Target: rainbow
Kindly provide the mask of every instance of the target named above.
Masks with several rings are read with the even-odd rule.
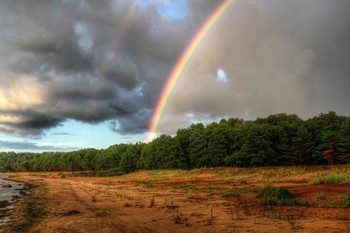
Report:
[[[149,125],[148,132],[145,142],[149,142],[153,139],[153,135],[155,135],[162,115],[171,94],[177,82],[186,68],[191,58],[198,47],[204,39],[211,29],[224,14],[231,5],[234,0],[224,0],[212,14],[208,19],[202,26],[185,50],[178,61],[176,65],[172,71],[165,86],[159,99]]]

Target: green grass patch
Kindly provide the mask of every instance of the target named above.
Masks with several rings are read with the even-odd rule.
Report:
[[[119,176],[127,174],[126,173],[117,168],[113,169],[112,169],[105,171],[92,171],[84,172],[86,171],[80,172],[74,172],[70,174],[61,175],[61,178],[72,177],[112,177]]]
[[[246,177],[243,177],[239,176],[241,177],[236,177],[235,180],[241,184],[247,184]]]
[[[178,188],[188,190],[192,190],[193,191],[197,190],[197,187],[193,185],[181,185],[183,186],[179,186]]]
[[[257,197],[263,198],[263,204],[269,206],[292,206],[296,205],[301,206],[308,206],[308,202],[299,201],[295,200],[295,198],[293,194],[285,187],[277,187],[267,186],[265,187],[257,190]]]
[[[315,179],[310,182],[310,184],[316,185],[321,184],[330,184],[345,183],[349,183],[350,181],[350,174],[345,173],[337,174],[333,174],[333,173],[324,177],[320,177]]]
[[[202,169],[183,170],[179,169],[171,169],[167,170],[161,169],[157,169],[159,170],[143,170],[135,173],[150,175],[151,176],[163,176],[170,177],[181,176],[198,174],[202,173]]]
[[[272,212],[270,211],[266,213],[266,216],[270,218],[282,220],[288,221],[293,220],[293,216],[286,215],[282,215],[276,212]]]
[[[346,208],[350,208],[350,193],[346,195],[343,199],[344,205]]]
[[[309,182],[305,179],[289,179],[285,177],[257,177],[259,178],[255,178],[255,182],[260,183],[306,183]]]
[[[231,190],[227,191],[223,193],[222,192],[222,197],[230,197],[239,196],[240,195],[239,191],[235,190]]]
[[[149,181],[143,181],[136,180],[132,181],[132,182],[138,185],[141,185],[145,188],[153,188],[156,186],[152,183],[150,182],[152,181],[147,180]]]

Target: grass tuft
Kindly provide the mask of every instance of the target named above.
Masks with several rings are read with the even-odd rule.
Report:
[[[235,190],[231,190],[224,192],[222,195],[222,197],[230,197],[239,196],[240,195],[239,192],[238,192]]]
[[[350,208],[350,193],[346,195],[343,201],[344,202],[344,206],[347,208]]]
[[[326,198],[325,194],[321,192],[316,192],[316,195],[317,199],[321,200],[325,200]]]
[[[284,220],[288,221],[293,220],[293,217],[288,215],[280,215],[279,213],[273,212],[267,212],[266,216],[270,218],[282,220]]]
[[[320,177],[315,179],[310,182],[310,184],[316,185],[321,184],[329,184],[346,183],[350,183],[350,174],[344,173],[340,173],[342,174],[330,174],[324,177]]]
[[[183,185],[178,188],[182,189],[195,191],[196,189],[197,191],[197,187],[193,185]]]
[[[260,197],[264,199],[263,204],[269,206],[290,206],[295,205],[308,206],[308,203],[295,200],[293,194],[285,187],[277,187],[267,186],[263,188],[258,190],[257,191],[257,197]]]

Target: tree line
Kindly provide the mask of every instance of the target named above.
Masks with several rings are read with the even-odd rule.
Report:
[[[284,113],[272,115],[251,121],[235,118],[226,119],[206,125],[201,123],[193,124],[185,129],[179,129],[174,136],[163,134],[147,144],[139,142],[134,144],[119,144],[113,145],[106,149],[97,150],[92,148],[66,152],[19,153],[11,152],[0,152],[0,171],[93,171],[97,172],[112,171],[116,174],[127,173],[142,169],[190,169],[204,167],[233,166],[245,167],[256,166],[318,165],[323,164],[350,163],[350,117],[340,116],[333,112],[329,112],[304,120],[293,114],[289,115]]]

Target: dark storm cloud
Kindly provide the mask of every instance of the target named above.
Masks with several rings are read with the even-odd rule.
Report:
[[[31,1],[13,0],[0,2],[0,53],[0,83],[0,130],[6,133],[34,138],[41,137],[46,129],[55,127],[68,118],[87,122],[96,123],[111,119],[117,127],[111,126],[113,130],[125,134],[143,133],[147,128],[152,111],[171,68],[182,51],[196,24],[191,28],[180,20],[163,20],[153,3],[142,6],[135,4],[131,1],[73,1],[35,0]],[[13,93],[21,93],[20,97]],[[26,90],[22,88],[30,85]]]
[[[41,137],[43,133],[43,129],[53,128],[58,126],[65,120],[62,118],[58,118],[58,117],[41,113],[35,112],[31,110],[27,110],[21,111],[18,110],[14,111],[7,111],[9,112],[0,111],[1,115],[5,115],[15,119],[19,119],[18,121],[14,121],[4,120],[0,121],[0,130],[6,133],[11,134],[17,136],[21,136],[25,135],[33,139],[36,139]]]

